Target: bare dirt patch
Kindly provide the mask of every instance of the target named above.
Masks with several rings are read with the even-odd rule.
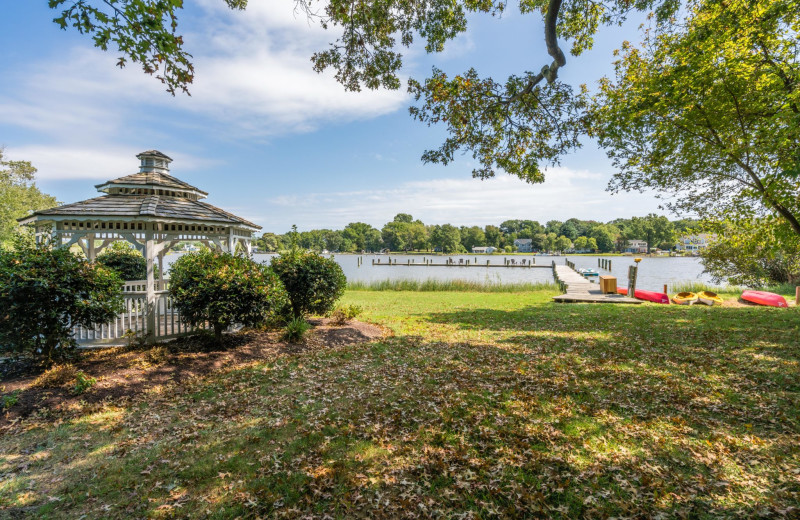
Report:
[[[346,346],[370,341],[385,336],[385,331],[376,325],[355,321],[350,322],[343,326],[332,326],[327,319],[311,320],[314,328],[303,343],[293,344],[283,341],[281,331],[247,331],[224,336],[220,345],[209,338],[195,336],[179,339],[150,348],[136,349],[114,348],[81,351],[78,359],[73,361],[74,368],[97,380],[96,384],[84,393],[76,394],[72,383],[53,387],[33,384],[44,370],[31,363],[20,362],[0,364],[0,388],[4,396],[16,395],[16,402],[0,415],[0,429],[38,412],[58,418],[72,410],[108,402],[120,403],[152,390],[258,361],[268,361],[313,350]]]

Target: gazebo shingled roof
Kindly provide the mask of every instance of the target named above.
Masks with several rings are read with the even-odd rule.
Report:
[[[155,149],[136,155],[142,161],[140,172],[110,180],[95,186],[98,190],[107,194],[99,197],[38,211],[19,221],[24,224],[45,220],[49,217],[114,217],[136,218],[137,217],[159,218],[178,221],[198,221],[242,226],[258,231],[261,227],[247,220],[207,203],[197,200],[206,197],[208,193],[166,173],[171,158]]]
[[[122,195],[112,194],[44,210],[40,210],[23,220],[25,223],[34,216],[46,217],[50,216],[97,217],[103,216],[116,217],[159,217],[167,220],[198,221],[228,224],[237,224],[258,230],[262,228],[247,220],[204,202],[181,198],[156,195]]]

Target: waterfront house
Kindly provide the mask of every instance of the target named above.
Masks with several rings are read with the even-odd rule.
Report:
[[[473,246],[472,249],[472,253],[477,254],[490,254],[492,253],[497,249],[491,246]]]
[[[633,239],[635,240],[628,240],[624,252],[633,253],[648,253],[647,246],[647,242],[643,240],[639,240]]]
[[[676,246],[676,250],[691,254],[697,254],[708,246],[711,240],[713,240],[713,236],[708,234],[703,233],[703,234],[681,236]]]
[[[532,243],[532,239],[518,239],[514,240],[515,249],[519,252],[533,252]]]

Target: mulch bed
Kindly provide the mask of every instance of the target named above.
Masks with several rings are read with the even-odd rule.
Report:
[[[371,341],[385,335],[384,330],[375,325],[354,321],[342,326],[334,326],[326,319],[310,320],[315,327],[303,343],[293,344],[282,341],[282,331],[248,331],[224,336],[221,344],[215,343],[212,338],[197,336],[182,338],[150,348],[132,349],[115,348],[82,350],[72,364],[87,375],[97,379],[97,383],[87,392],[76,396],[71,385],[56,387],[31,386],[43,370],[33,363],[23,361],[0,363],[0,393],[7,396],[18,390],[16,403],[0,415],[0,430],[40,410],[54,417],[61,417],[73,410],[108,402],[121,403],[157,388],[175,384],[257,361],[267,361],[312,350],[344,346]]]

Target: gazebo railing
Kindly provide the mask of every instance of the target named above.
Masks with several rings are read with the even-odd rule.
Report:
[[[123,286],[122,293],[139,292],[146,292],[146,280],[134,280],[132,281],[126,281]],[[169,279],[165,279],[161,280],[157,279],[155,282],[155,291],[167,291],[169,288]]]
[[[123,289],[124,307],[122,312],[112,321],[89,328],[78,326],[73,327],[73,336],[80,345],[124,344],[129,341],[129,330],[137,337],[146,337],[149,332],[147,328],[147,293],[143,290],[133,290],[144,285],[146,281],[128,281]],[[167,290],[156,290],[154,310],[155,317],[152,338],[157,341],[176,338],[208,327],[193,327],[184,321]]]

